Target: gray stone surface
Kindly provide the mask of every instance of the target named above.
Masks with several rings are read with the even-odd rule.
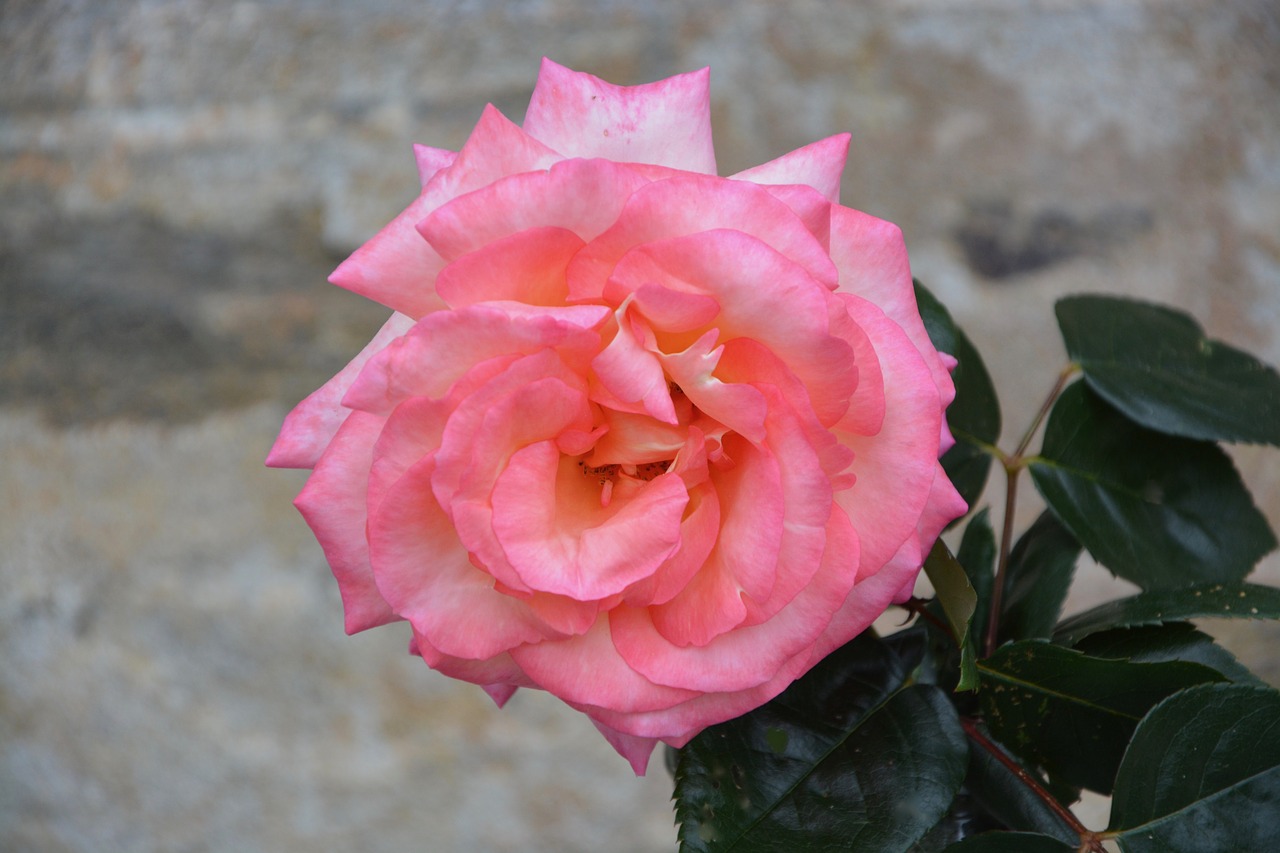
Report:
[[[286,408],[340,366],[382,320],[382,311],[323,283],[326,273],[415,194],[411,142],[457,147],[487,100],[520,119],[541,54],[618,82],[643,82],[710,63],[718,155],[725,174],[844,129],[855,135],[843,200],[904,226],[915,270],[948,304],[992,365],[1012,435],[1028,421],[1064,359],[1048,306],[1067,291],[1097,290],[1142,296],[1191,310],[1213,333],[1280,363],[1280,11],[1274,0],[938,0],[837,4],[815,0],[682,3],[567,0],[367,1],[0,0],[0,660],[0,849],[51,851],[273,850],[670,851],[669,780],[658,761],[640,783],[583,720],[544,696],[521,694],[499,713],[478,690],[442,679],[403,653],[403,630],[343,637],[338,599],[318,549],[289,504],[302,479],[259,467]],[[1239,467],[1273,523],[1280,522],[1280,467],[1273,452],[1239,448]],[[1275,628],[1212,626],[1242,658],[1278,683]],[[1121,588],[1099,569],[1072,602],[1080,608]],[[1270,556],[1259,576],[1280,582],[1280,561]],[[1037,508],[1029,487],[1018,511],[1029,522]]]

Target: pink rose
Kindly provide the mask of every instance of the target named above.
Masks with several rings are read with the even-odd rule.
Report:
[[[898,227],[836,203],[849,136],[831,137],[729,178],[715,176],[706,69],[643,86],[619,87],[545,60],[522,129],[489,105],[460,152],[417,147],[422,192],[410,206],[338,268],[330,281],[394,309],[385,326],[350,364],[289,414],[267,464],[314,469],[296,503],[322,545],[341,589],[349,633],[401,619],[413,628],[412,650],[444,674],[479,684],[501,705],[521,685],[547,690],[586,714],[641,774],[658,739],[679,747],[704,728],[758,707],[866,627],[894,600],[909,594],[926,552],[945,524],[966,509],[936,460],[951,440],[942,414],[953,395],[947,360],[933,349],[917,312],[904,244]]]

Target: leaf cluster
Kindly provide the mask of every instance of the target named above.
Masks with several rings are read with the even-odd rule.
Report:
[[[971,507],[983,493],[994,461],[1004,470],[1008,491],[1002,528],[996,531],[985,508],[965,519],[955,554],[940,541],[923,565],[937,597],[904,604],[916,623],[884,638],[868,631],[827,658],[773,701],[738,719],[708,729],[672,756],[681,853],[773,851],[866,851],[870,853],[1065,853],[1101,850],[1108,839],[1126,853],[1203,853],[1280,850],[1280,692],[1263,683],[1192,620],[1207,618],[1279,619],[1280,590],[1246,580],[1277,540],[1219,442],[1280,443],[1280,375],[1248,354],[1207,337],[1192,318],[1168,308],[1101,295],[1060,300],[1055,311],[1069,360],[1039,416],[1011,454],[1000,450],[1001,415],[993,384],[975,348],[933,296],[917,284],[917,299],[934,345],[955,356],[957,396],[947,418],[957,442],[941,461]],[[1083,552],[1141,591],[1063,619],[1063,606]],[[1046,508],[1015,540],[1012,513],[1017,482],[1026,470]],[[1069,809],[1084,788],[1113,797],[1109,826],[1087,829]]]

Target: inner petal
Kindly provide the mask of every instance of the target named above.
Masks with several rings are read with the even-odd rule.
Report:
[[[599,467],[588,470],[583,460],[561,454],[552,440],[528,445],[512,455],[492,494],[494,534],[516,572],[531,589],[566,595],[576,600],[596,600],[621,592],[627,586],[650,575],[679,547],[681,521],[689,497],[682,480],[674,474],[660,474],[647,481],[618,467]]]

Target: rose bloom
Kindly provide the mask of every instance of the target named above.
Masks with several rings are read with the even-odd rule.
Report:
[[[703,729],[760,706],[910,593],[924,556],[944,525],[967,509],[937,461],[950,442],[943,411],[953,396],[949,358],[934,351],[918,313],[900,229],[836,202],[850,136],[833,136],[731,177],[715,175],[707,70],[622,88],[544,60],[522,128],[489,105],[460,152],[416,147],[422,190],[414,202],[335,271],[330,281],[395,311],[354,361],[289,414],[267,464],[313,469],[296,503],[321,544],[341,590],[348,633],[403,619],[413,628],[412,650],[439,672],[481,685],[500,706],[519,687],[541,687],[583,712],[640,774],[658,740],[680,747]]]

